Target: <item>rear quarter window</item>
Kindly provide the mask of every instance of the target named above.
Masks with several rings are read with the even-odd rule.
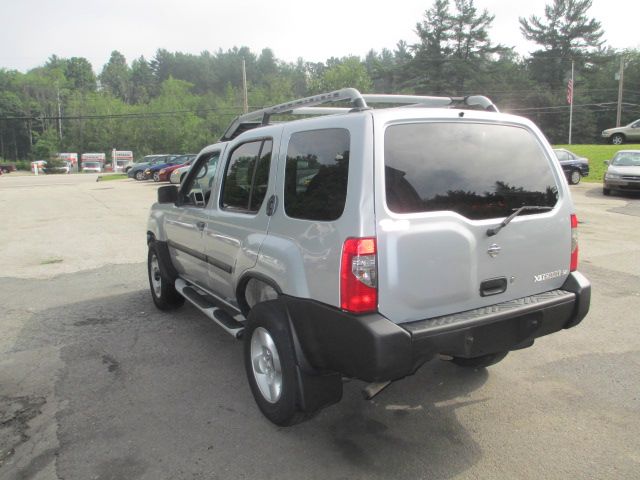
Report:
[[[386,200],[389,210],[398,213],[410,213],[440,211],[453,211],[471,219],[485,219],[507,216],[522,205],[553,206],[557,203],[558,190],[549,162],[536,138],[526,129],[513,126],[475,123],[415,123],[389,126],[386,130],[384,151]]]
[[[284,204],[286,214],[290,217],[309,220],[330,221],[337,220],[342,214],[345,206],[347,190],[350,148],[350,138],[349,131],[345,129],[323,129],[294,133],[291,137],[287,150]]]

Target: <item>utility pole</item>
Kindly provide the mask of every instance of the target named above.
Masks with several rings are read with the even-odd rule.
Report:
[[[62,140],[62,136],[61,117],[61,110],[60,93],[58,84],[56,81],[57,99],[58,120],[58,127],[59,139]]]
[[[616,127],[621,127],[622,100],[623,94],[624,72],[624,55],[621,54],[620,60],[620,64],[618,76],[619,83],[618,96],[617,108]]]
[[[567,94],[570,105],[569,131],[568,145],[572,145],[572,124],[573,116],[574,80],[574,62],[572,59],[571,66],[571,78],[570,80]]]
[[[243,95],[243,113],[248,113],[248,95],[247,88],[246,69],[245,60],[243,57],[242,62],[242,73]]]

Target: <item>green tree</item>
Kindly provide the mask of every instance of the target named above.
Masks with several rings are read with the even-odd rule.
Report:
[[[408,64],[408,75],[413,81],[418,92],[433,94],[465,94],[471,79],[477,84],[478,76],[483,76],[487,66],[491,64],[494,54],[509,50],[500,45],[493,45],[489,37],[488,31],[494,19],[486,9],[479,13],[472,0],[454,0],[454,7],[451,11],[449,0],[436,0],[431,8],[425,12],[423,21],[416,25],[416,30],[421,42],[413,46],[415,54],[413,58]]]
[[[96,77],[89,61],[82,57],[73,57],[66,61],[65,68],[65,76],[71,87],[83,91],[96,91]]]
[[[347,57],[341,60],[335,59],[331,59],[332,65],[323,72],[321,76],[317,77],[310,82],[309,87],[310,92],[314,93],[337,90],[343,88],[352,87],[364,92],[370,91],[373,85],[365,66],[358,57]]]
[[[131,103],[144,103],[148,102],[150,98],[156,94],[157,86],[151,67],[144,57],[142,56],[132,62],[131,69]]]
[[[127,64],[126,58],[119,51],[113,51],[107,64],[105,64],[100,75],[100,80],[102,87],[105,91],[127,103],[130,101],[132,95],[131,80],[131,72]]]
[[[566,73],[570,70],[571,60],[584,59],[588,53],[600,48],[604,43],[601,39],[604,34],[600,23],[586,14],[592,5],[592,0],[555,0],[545,6],[544,19],[534,15],[528,18],[519,18],[521,32],[525,39],[535,42],[543,48],[531,54],[530,67],[534,79],[551,87],[558,87],[566,83]]]

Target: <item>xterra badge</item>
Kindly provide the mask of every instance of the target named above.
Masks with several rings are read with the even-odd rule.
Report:
[[[539,282],[548,280],[560,277],[568,274],[568,270],[557,270],[555,271],[534,275],[534,282]]]

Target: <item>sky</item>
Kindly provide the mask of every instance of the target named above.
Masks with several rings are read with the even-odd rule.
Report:
[[[247,45],[256,54],[264,48],[271,48],[278,59],[294,63],[299,56],[308,61],[322,62],[329,58],[356,55],[363,57],[370,50],[393,49],[398,41],[416,42],[415,26],[434,0],[401,0],[381,2],[372,0],[324,0],[318,3],[301,0],[224,0],[0,0],[0,17],[3,21],[0,31],[0,68],[25,71],[43,64],[53,54],[66,58],[75,56],[88,58],[98,74],[114,49],[123,53],[129,62],[141,55],[151,59],[158,48],[197,54],[206,50],[213,51]],[[490,34],[492,42],[515,47],[517,52],[524,55],[536,49],[536,45],[523,40],[519,28],[518,17],[543,16],[546,0],[475,0],[478,10],[486,8],[495,18]],[[589,15],[602,23],[607,44],[617,49],[640,48],[637,32],[637,20],[640,7],[635,0],[594,0]]]

